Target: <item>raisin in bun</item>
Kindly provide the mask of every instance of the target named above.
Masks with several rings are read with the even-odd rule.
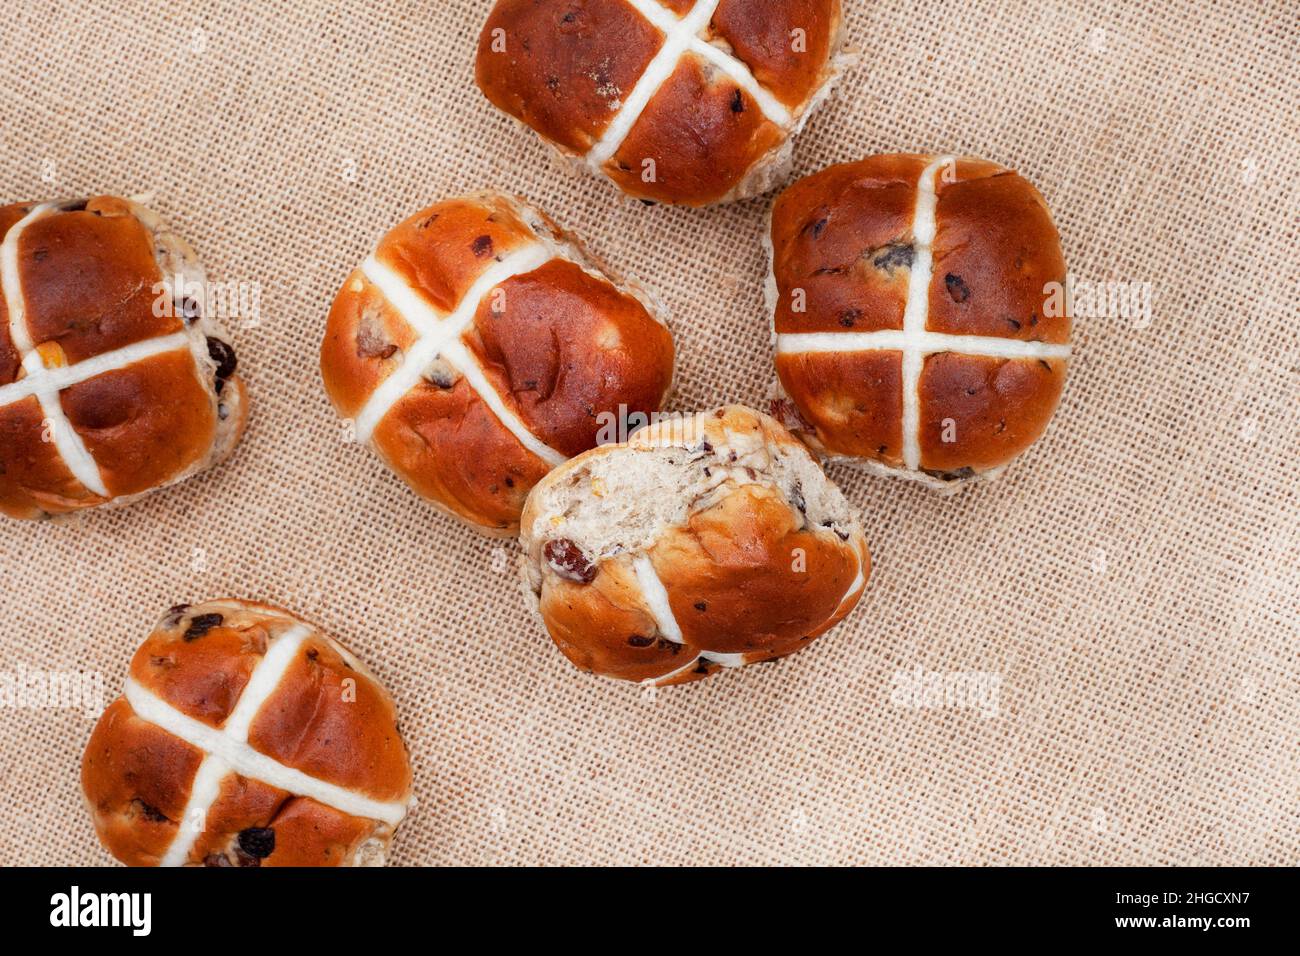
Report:
[[[686,418],[662,420],[634,434],[627,443],[601,446],[557,468],[533,489],[524,513],[521,535],[527,580],[549,633],[564,654],[581,669],[623,679],[669,684],[695,680],[723,668],[773,660],[800,650],[846,615],[858,603],[871,569],[868,549],[856,515],[804,446],[773,419],[738,405]]]
[[[836,53],[843,32],[840,0],[598,0],[540,3],[535,0],[498,0],[482,32],[477,57],[477,84],[494,105],[533,129],[564,156],[613,181],[623,192],[645,201],[700,206],[750,197],[774,188],[789,176],[794,138],[827,94],[838,72]]]
[[[771,220],[772,271],[768,289],[774,314],[776,366],[784,396],[773,405],[778,415],[813,447],[827,456],[864,463],[875,472],[912,478],[936,489],[954,490],[973,480],[993,477],[1041,436],[1055,411],[1065,380],[1070,338],[1069,312],[1053,305],[1053,292],[1066,282],[1058,235],[1044,200],[1026,179],[992,162],[942,156],[884,155],[829,168],[795,183],[778,198]]]
[[[320,358],[325,386],[339,414],[353,421],[357,440],[369,444],[410,487],[446,512],[493,536],[514,534],[527,492],[552,466],[594,446],[600,433],[625,415],[659,410],[673,383],[673,341],[652,299],[637,285],[615,280],[544,214],[508,196],[486,193],[442,202],[412,216],[384,237],[375,252],[348,278],[331,311]]]
[[[247,397],[228,338],[204,308],[204,296],[186,297],[205,278],[194,251],[151,211],[130,200],[103,196],[77,201],[0,206],[0,511],[12,517],[31,519],[110,503],[119,504],[191,476],[224,459],[237,443],[246,421]]]
[[[364,665],[339,643],[283,610],[251,602],[228,600],[171,608],[134,656],[122,695],[103,714],[89,740],[82,762],[82,785],[101,843],[127,865],[288,866],[383,865],[386,848],[411,799],[411,770],[391,697]]]

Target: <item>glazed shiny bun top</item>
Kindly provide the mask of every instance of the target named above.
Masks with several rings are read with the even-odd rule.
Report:
[[[755,195],[774,187],[789,174],[790,141],[828,90],[836,72],[833,56],[842,30],[840,0],[554,0],[499,0],[481,33],[477,63],[477,83],[493,104],[529,126],[564,154],[579,159],[630,195],[648,201],[698,206]]]
[[[635,283],[615,280],[570,236],[539,211],[502,193],[484,193],[440,202],[398,224],[346,282],[330,313],[320,358],[325,386],[339,413],[353,422],[357,440],[370,444],[401,478],[440,509],[491,535],[514,534],[527,492],[551,467],[593,446],[613,418],[657,411],[673,386],[673,341],[653,299]]]
[[[1043,433],[1061,397],[1070,349],[1070,319],[1060,292],[1066,277],[1058,235],[1043,198],[1023,176],[991,162],[947,156],[883,155],[823,170],[792,185],[777,199],[771,220],[772,272],[769,288],[776,339],[776,366],[784,394],[773,410],[810,445],[828,456],[858,460],[883,473],[910,477],[936,488],[955,488],[968,480],[995,475]]]
[[[187,299],[187,289],[203,286],[204,274],[193,250],[148,209],[129,200],[101,195],[85,200],[0,206],[0,511],[15,518],[36,518],[129,499],[192,475],[226,456],[238,441],[246,418],[246,395],[227,336],[204,308],[203,296]]]

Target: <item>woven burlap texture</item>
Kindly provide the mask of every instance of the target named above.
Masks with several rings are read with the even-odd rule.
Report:
[[[1152,284],[1152,319],[1079,318],[1065,400],[1046,436],[998,482],[951,498],[837,467],[830,470],[862,512],[878,568],[858,610],[810,649],[786,661],[656,693],[578,673],[552,647],[517,591],[514,544],[489,541],[434,513],[358,445],[349,443],[322,390],[316,355],[328,306],[345,276],[391,224],[441,196],[492,186],[525,194],[667,300],[680,349],[678,409],[764,400],[772,375],[759,234],[768,198],[703,212],[644,207],[555,164],[535,137],[492,109],[473,85],[473,54],[488,0],[375,3],[16,3],[0,22],[0,199],[143,193],[197,246],[213,279],[261,284],[261,324],[233,331],[254,404],[250,431],[229,465],[127,509],[2,528],[0,668],[99,672],[115,694],[131,654],[169,604],[228,595],[279,603],[319,623],[371,663],[398,699],[420,801],[393,844],[401,864],[1295,864],[1300,861],[1299,500],[1298,184],[1297,7],[1286,0],[1233,3],[848,0],[850,42],[862,59],[798,144],[799,172],[885,150],[974,153],[1021,170],[1049,200],[1075,277]],[[0,771],[8,794],[0,822],[0,863],[107,864],[82,805],[78,764],[93,721],[74,709],[0,709]],[[990,672],[1001,680],[995,715],[964,706],[910,707],[892,699],[898,673]]]

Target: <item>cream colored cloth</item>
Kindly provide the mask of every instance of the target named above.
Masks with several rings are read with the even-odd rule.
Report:
[[[705,212],[644,207],[552,163],[536,138],[490,108],[473,84],[473,53],[488,1],[61,4],[16,0],[0,22],[0,198],[146,193],[201,252],[213,280],[261,283],[261,326],[232,330],[254,403],[251,430],[230,465],[122,511],[0,528],[0,670],[99,671],[115,694],[131,654],[169,604],[229,595],[278,603],[320,623],[370,663],[397,696],[420,801],[393,844],[402,864],[757,863],[992,864],[1295,864],[1300,861],[1299,593],[1300,339],[1296,305],[1300,93],[1294,78],[1300,23],[1295,3],[850,1],[849,36],[863,60],[798,144],[800,172],[882,151],[964,152],[1007,164],[1037,183],[1053,209],[1075,277],[1153,284],[1152,321],[1080,317],[1066,398],[1048,435],[998,483],[950,499],[836,467],[832,473],[863,511],[878,570],[851,618],[794,659],[655,693],[577,673],[548,642],[517,593],[513,546],[488,541],[436,514],[344,434],[322,390],[316,356],[327,307],[348,272],[395,221],[439,197],[492,185],[523,193],[664,296],[676,319],[682,410],[764,398],[772,375],[759,236],[767,199]],[[0,863],[107,863],[80,802],[79,759],[93,722],[74,710],[0,709]],[[996,709],[910,707],[895,701],[896,675],[986,672],[1001,680]]]

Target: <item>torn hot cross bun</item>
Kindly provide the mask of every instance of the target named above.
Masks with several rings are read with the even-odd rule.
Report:
[[[773,411],[811,446],[828,457],[862,463],[877,473],[907,477],[946,491],[996,475],[1042,435],[1054,413],[1065,381],[1072,323],[1062,293],[1066,277],[1058,234],[1043,198],[1025,178],[994,163],[950,156],[883,155],[823,170],[790,186],[775,203],[770,230],[772,269],[768,289],[776,342],[776,368],[783,392]]]
[[[190,297],[189,290],[205,288],[204,273],[193,250],[148,209],[126,199],[99,196],[84,200],[0,206],[0,511],[14,518],[37,518],[107,504],[120,504],[193,475],[226,458],[238,441],[247,418],[247,396],[228,337],[205,307],[206,296]]]
[[[382,865],[390,839],[411,803],[411,770],[391,697],[364,665],[339,643],[283,610],[252,602],[224,600],[170,609],[132,659],[123,693],[102,715],[87,745],[82,764],[83,789],[99,839],[117,859],[132,866],[323,866]]]
[[[801,649],[848,614],[863,593],[872,565],[857,516],[805,447],[773,419],[744,407],[731,406],[685,418],[667,418],[636,433],[625,443],[599,447],[554,470],[533,489],[524,512],[521,533],[527,582],[549,633],[562,652],[581,669],[616,678],[670,684],[694,680],[724,668],[777,659]]]
[[[533,129],[564,156],[611,180],[624,192],[643,201],[700,206],[750,197],[774,188],[789,176],[794,138],[827,95],[840,69],[837,55],[843,24],[839,0],[498,0],[481,32],[477,60],[477,84],[495,106]]]
[[[499,193],[482,193],[433,205],[397,226],[347,280],[330,313],[320,359],[325,386],[339,413],[353,422],[357,440],[371,445],[388,465],[419,494],[449,514],[490,535],[513,535],[528,491],[553,466],[596,445],[598,437],[629,417],[658,411],[673,386],[674,343],[655,302],[639,285],[614,279],[543,213]]]

